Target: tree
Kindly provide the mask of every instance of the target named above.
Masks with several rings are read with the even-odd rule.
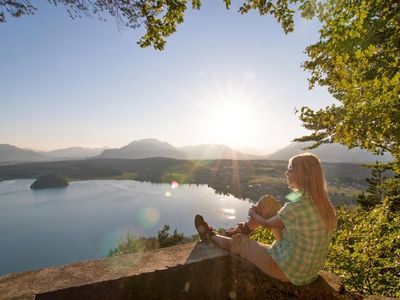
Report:
[[[143,25],[145,26],[146,32],[137,43],[142,47],[152,46],[156,49],[163,50],[166,42],[166,38],[175,32],[178,24],[184,22],[184,15],[188,5],[186,0],[73,0],[48,0],[49,4],[65,6],[67,11],[72,18],[80,17],[83,15],[96,15],[105,20],[104,15],[109,15],[116,19],[118,24],[135,29]],[[295,10],[288,7],[291,5],[296,7],[301,13],[303,17],[311,17],[317,7],[316,0],[245,0],[239,8],[239,13],[243,14],[256,9],[260,15],[272,14],[286,33],[293,31],[294,25],[293,17]],[[30,0],[0,0],[0,23],[6,21],[6,15],[10,15],[14,17],[19,17],[25,15],[33,15],[37,9],[32,5]],[[192,9],[200,9],[201,5],[201,0],[192,0],[191,5]],[[227,9],[231,8],[231,0],[223,0]]]
[[[117,248],[110,249],[107,255],[109,257],[124,254],[141,252],[149,250],[162,248],[185,243],[193,241],[193,237],[187,237],[182,233],[178,233],[176,228],[172,234],[169,233],[170,227],[169,225],[164,225],[163,229],[158,231],[157,237],[143,237],[137,236],[130,231],[127,232],[118,242]]]
[[[157,241],[158,239],[159,247],[162,248],[167,247],[179,244],[181,244],[184,242],[185,238],[183,233],[178,233],[176,228],[172,234],[169,233],[170,227],[169,225],[164,225],[163,229],[160,231],[158,231]]]
[[[366,193],[364,192],[357,196],[357,203],[361,205],[365,209],[373,209],[376,205],[381,203],[384,199],[385,194],[383,188],[382,190],[382,185],[386,178],[384,175],[385,170],[382,164],[377,163],[371,167],[371,177],[366,179],[368,186]]]
[[[373,153],[380,154],[387,152],[391,153],[394,159],[389,166],[396,174],[400,176],[400,30],[400,3],[396,0],[358,0],[356,1],[327,1],[323,11],[319,16],[322,25],[319,42],[306,48],[306,52],[309,58],[303,65],[304,69],[311,72],[309,83],[311,89],[316,84],[327,87],[329,91],[339,103],[318,110],[314,110],[308,107],[302,107],[300,117],[304,127],[313,132],[309,135],[296,139],[296,141],[315,141],[312,147],[316,147],[323,143],[338,142],[351,148],[360,147]]]
[[[386,199],[371,210],[364,210],[359,206],[349,207],[345,206],[338,208],[337,212],[338,218],[338,228],[331,243],[327,260],[325,266],[327,270],[341,276],[347,290],[351,292],[355,291],[365,295],[382,295],[392,297],[400,297],[400,215],[392,211],[390,207],[391,203]]]

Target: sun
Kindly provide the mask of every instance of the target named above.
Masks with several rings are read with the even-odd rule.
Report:
[[[232,99],[228,100],[214,102],[210,107],[208,115],[206,119],[209,135],[214,142],[224,144],[231,146],[244,146],[248,145],[252,137],[252,133],[256,129],[255,114],[254,109],[248,101],[240,101],[240,99]]]

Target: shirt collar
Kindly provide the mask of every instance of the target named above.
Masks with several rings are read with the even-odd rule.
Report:
[[[296,202],[298,201],[302,198],[303,194],[303,192],[301,191],[292,191],[292,192],[285,196],[285,198],[292,202]]]

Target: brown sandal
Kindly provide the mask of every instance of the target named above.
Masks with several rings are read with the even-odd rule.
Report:
[[[194,220],[194,224],[197,230],[201,241],[208,241],[210,240],[212,236],[216,235],[217,233],[213,228],[209,226],[207,222],[205,222],[204,218],[200,215],[196,215]]]

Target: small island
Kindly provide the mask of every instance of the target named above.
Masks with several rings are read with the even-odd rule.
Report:
[[[68,181],[64,178],[59,175],[52,173],[48,174],[40,177],[36,179],[30,187],[30,188],[35,190],[39,189],[54,188],[65,187],[69,185]]]

